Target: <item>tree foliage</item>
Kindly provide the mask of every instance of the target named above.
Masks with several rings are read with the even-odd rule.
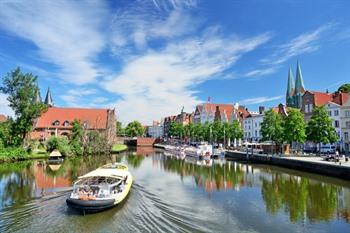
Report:
[[[125,130],[122,126],[122,123],[120,121],[116,121],[116,128],[117,136],[124,136],[125,134]]]
[[[288,116],[285,117],[284,122],[284,135],[285,141],[286,141],[291,144],[292,142],[303,143],[304,143],[306,139],[305,124],[304,117],[300,110],[292,108],[288,110]]]
[[[284,140],[284,133],[283,120],[282,116],[277,113],[275,113],[272,109],[268,111],[265,114],[261,127],[262,140],[267,141],[272,141],[279,145],[283,144]]]
[[[349,93],[350,93],[350,83],[345,84],[341,85],[338,89],[338,92]]]
[[[142,126],[140,122],[136,121],[132,121],[134,122],[130,122],[125,129],[127,136],[132,137],[143,136],[145,131],[144,127]]]
[[[336,133],[335,129],[332,124],[332,120],[328,115],[326,108],[323,106],[319,107],[315,107],[313,110],[313,113],[311,118],[307,125],[306,129],[307,139],[313,142],[318,143],[333,143],[337,141],[338,137]]]
[[[34,102],[36,94],[38,89],[37,82],[37,76],[34,76],[30,73],[23,74],[19,67],[13,71],[9,73],[3,78],[3,82],[0,88],[0,92],[6,94],[9,105],[14,112],[16,117],[14,123],[11,128],[12,132],[10,133],[14,136],[18,136],[20,140],[14,140],[15,143],[21,143],[25,138],[28,132],[30,132],[32,129],[34,119],[40,116],[43,111],[45,111],[46,107],[44,104]]]

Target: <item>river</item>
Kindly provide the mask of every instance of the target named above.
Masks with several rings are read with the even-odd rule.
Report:
[[[0,232],[165,232],[350,232],[350,182],[342,180],[277,167],[242,163],[222,160],[215,160],[207,165],[193,160],[180,160],[165,155],[162,151],[149,148],[138,148],[137,151],[129,151],[122,154],[109,157],[104,156],[67,158],[62,165],[49,165],[43,160],[30,161],[7,164],[0,164]],[[67,207],[65,201],[72,188],[71,184],[77,177],[111,161],[127,163],[135,181],[129,196],[121,205],[107,211],[84,216]]]

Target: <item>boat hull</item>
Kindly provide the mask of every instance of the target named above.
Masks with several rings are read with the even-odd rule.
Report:
[[[69,198],[65,200],[67,201],[66,202],[69,207],[79,210],[89,212],[97,212],[112,208],[112,207],[116,206],[115,201],[114,199],[104,200],[84,200]]]

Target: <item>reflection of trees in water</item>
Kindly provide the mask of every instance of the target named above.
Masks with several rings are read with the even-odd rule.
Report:
[[[236,166],[232,163],[218,164],[214,164],[208,167],[206,166],[201,166],[194,163],[189,163],[184,160],[179,160],[175,158],[164,156],[163,163],[164,169],[169,172],[173,172],[179,174],[182,178],[186,176],[193,176],[196,184],[198,186],[204,187],[207,191],[221,190],[226,189],[233,188],[238,185],[245,183],[244,178],[244,173],[241,166]]]
[[[333,218],[337,205],[338,192],[340,188],[334,185],[310,180],[307,178],[281,174],[272,174],[272,181],[262,177],[262,197],[265,202],[267,211],[275,215],[279,210],[283,210],[288,213],[292,222],[309,219],[311,221],[321,221],[319,220],[327,221]]]
[[[0,188],[3,189],[0,202],[0,207],[4,207],[10,205],[14,203],[18,204],[23,203],[30,199],[34,190],[34,185],[33,185],[35,181],[32,169],[31,170],[32,163],[30,160],[25,162],[12,163],[4,164],[0,165],[0,179],[4,185]]]
[[[142,163],[145,157],[143,155],[139,155],[131,153],[127,155],[126,158],[128,165],[130,165],[135,168],[141,167],[140,166]]]

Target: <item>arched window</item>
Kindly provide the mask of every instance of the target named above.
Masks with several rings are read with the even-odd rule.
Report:
[[[67,127],[67,126],[71,125],[70,124],[68,120],[65,120],[63,124],[63,126]]]

